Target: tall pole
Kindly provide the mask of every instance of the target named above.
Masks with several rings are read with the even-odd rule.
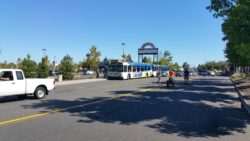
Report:
[[[124,49],[125,43],[123,42],[121,43],[123,47],[123,59],[125,59],[124,56],[125,58],[125,54]]]
[[[56,74],[55,75],[56,66],[56,56],[54,56],[53,67],[53,72],[55,76]]]
[[[124,45],[123,47],[123,57],[124,55]]]
[[[42,49],[44,53],[44,57],[45,59],[45,54],[47,49],[44,48]]]
[[[56,56],[54,56],[53,67],[53,71],[55,71],[56,67]]]

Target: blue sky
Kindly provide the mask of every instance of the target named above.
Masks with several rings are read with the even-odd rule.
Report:
[[[34,60],[39,61],[43,55],[42,48],[47,48],[46,53],[51,61],[56,55],[56,60],[60,61],[64,55],[68,54],[72,56],[76,63],[84,59],[86,54],[92,45],[96,45],[102,53],[102,58],[106,57],[117,59],[121,58],[122,50],[121,42],[125,42],[125,53],[130,53],[134,61],[137,61],[137,49],[145,42],[152,42],[158,47],[161,52],[165,50],[170,51],[173,56],[173,61],[181,64],[185,61],[192,65],[196,65],[211,60],[225,60],[223,52],[225,44],[221,39],[224,35],[221,31],[221,26],[222,20],[213,18],[211,13],[205,7],[209,4],[210,0],[193,0],[189,1],[185,0],[0,0],[0,49],[2,49],[0,56],[0,61],[8,60],[15,63],[18,57],[24,58],[29,52]]]

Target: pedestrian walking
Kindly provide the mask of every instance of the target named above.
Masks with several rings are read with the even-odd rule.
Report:
[[[99,78],[99,68],[97,68],[96,71],[96,78]]]
[[[190,73],[188,69],[186,68],[184,71],[184,82],[187,86],[188,85],[189,77]]]
[[[158,69],[157,73],[157,77],[158,79],[159,80],[157,81],[159,85],[160,83],[161,77],[161,73]]]
[[[107,70],[108,70],[106,65],[105,67],[104,65],[104,78],[107,78]]]

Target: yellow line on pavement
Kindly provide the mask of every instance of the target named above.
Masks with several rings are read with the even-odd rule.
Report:
[[[142,90],[137,91],[141,93],[144,92],[150,91],[152,89],[140,89]]]
[[[0,125],[3,125],[12,123],[25,120],[32,119],[38,117],[44,116],[49,114],[57,112],[58,111],[51,111],[49,112],[42,113],[40,114],[36,114],[32,115],[19,118],[14,119],[1,122],[0,121]]]
[[[0,122],[0,126],[3,125],[14,123],[22,121],[36,118],[45,116],[47,115],[56,113],[66,111],[72,109],[86,106],[91,105],[97,104],[103,102],[112,100],[117,99],[124,97],[128,97],[133,95],[137,93],[141,93],[146,92],[151,90],[149,89],[143,89],[139,90],[140,91],[125,94],[121,94],[117,96],[113,96],[113,97],[98,101],[85,104],[78,105],[62,109],[55,109],[48,112],[46,112],[38,114],[31,115],[13,119]]]

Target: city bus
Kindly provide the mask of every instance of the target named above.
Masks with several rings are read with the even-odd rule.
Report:
[[[157,73],[154,73],[158,71],[158,70],[161,71],[161,74],[166,74],[168,70],[168,67],[166,66],[160,65],[156,65],[144,63],[127,62],[117,61],[111,61],[111,64],[109,65],[108,74],[108,79],[116,78],[125,79],[141,78],[152,77],[157,76]]]

